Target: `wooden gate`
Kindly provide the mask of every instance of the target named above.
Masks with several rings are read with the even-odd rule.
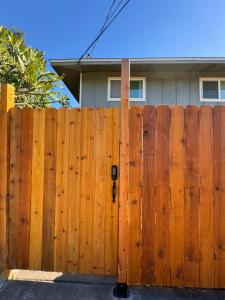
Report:
[[[225,106],[207,107],[188,106],[186,107],[161,105],[157,107],[152,106],[136,107],[131,107],[129,113],[129,161],[128,225],[127,252],[127,284],[141,284],[182,287],[225,288]]]
[[[100,109],[34,109],[26,109],[20,110],[15,108],[10,111],[10,164],[9,181],[8,240],[9,244],[8,259],[9,268],[15,268],[96,274],[116,275],[117,271],[118,224],[118,187],[115,204],[112,200],[112,190],[111,165],[119,165],[119,112],[118,108]]]

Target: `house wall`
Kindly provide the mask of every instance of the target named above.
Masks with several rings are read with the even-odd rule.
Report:
[[[200,105],[216,105],[216,102],[200,102],[199,97],[199,77],[225,77],[225,73],[212,72],[208,73],[176,72],[178,73],[166,72],[165,73],[159,72],[143,72],[139,73],[131,73],[131,77],[146,77],[146,102],[129,102],[133,105],[140,105],[149,104],[156,105],[163,104]],[[82,75],[82,88],[81,107],[98,107],[103,106],[107,107],[114,106],[120,106],[119,102],[112,102],[107,101],[107,89],[108,77],[119,77],[120,73],[104,72],[84,72]]]

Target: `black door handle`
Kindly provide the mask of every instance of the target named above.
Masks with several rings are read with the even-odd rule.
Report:
[[[116,197],[116,181],[118,178],[118,169],[116,165],[113,165],[111,169],[111,176],[113,181],[112,190],[112,202],[115,203]]]
[[[112,192],[112,199],[113,203],[115,203],[116,195],[116,181],[113,181]]]

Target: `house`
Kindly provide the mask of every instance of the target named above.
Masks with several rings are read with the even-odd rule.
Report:
[[[160,104],[203,105],[207,104],[212,105],[225,103],[225,58],[204,58],[201,57],[197,58],[144,58],[130,59],[130,70],[131,74],[130,81],[130,101],[131,105],[142,105],[147,104],[158,105]],[[59,75],[64,75],[64,82],[75,97],[82,107],[98,107],[102,106],[107,107],[119,105],[120,97],[120,79],[121,59],[117,58],[98,59],[96,58],[90,58],[80,61],[77,59],[55,59],[50,61],[52,66]]]

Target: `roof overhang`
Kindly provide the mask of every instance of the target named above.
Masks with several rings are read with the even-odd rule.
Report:
[[[191,57],[187,58],[130,58],[130,64],[131,72],[225,72],[225,57],[199,57],[197,58]],[[120,72],[122,58],[89,58],[87,59],[82,59],[80,62],[79,59],[51,59],[50,62],[55,71],[60,75],[64,76],[64,82],[78,101],[79,101],[79,92],[80,72],[95,72],[99,71],[116,72]]]

